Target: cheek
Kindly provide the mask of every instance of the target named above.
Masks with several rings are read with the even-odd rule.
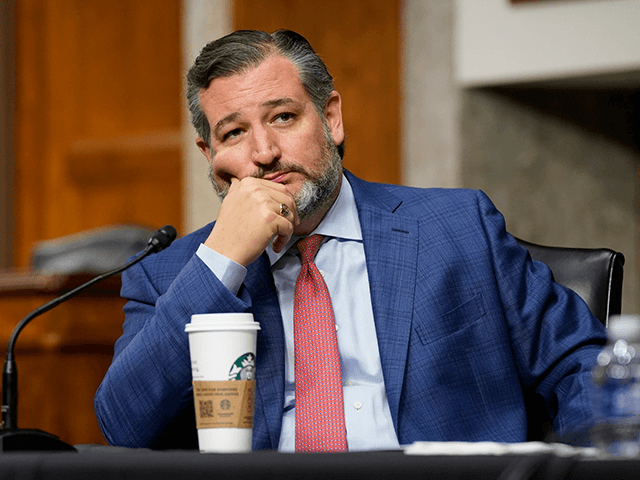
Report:
[[[215,157],[213,158],[212,171],[216,178],[225,178],[230,175],[242,178],[242,172],[246,167],[248,162],[242,160],[248,158],[238,149],[230,148],[228,149],[224,149],[216,153]]]
[[[324,136],[321,131],[320,135],[313,133],[307,135],[290,138],[283,140],[282,145],[282,149],[285,156],[299,164],[315,170],[322,165],[322,146],[324,143]]]

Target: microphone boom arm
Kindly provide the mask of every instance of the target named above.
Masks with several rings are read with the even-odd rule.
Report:
[[[168,225],[158,230],[150,239],[146,247],[139,256],[119,267],[96,277],[61,296],[52,300],[33,311],[23,318],[15,327],[9,339],[3,373],[2,404],[2,420],[0,433],[4,431],[13,431],[18,430],[17,423],[17,372],[14,357],[15,344],[22,329],[32,320],[41,314],[45,313],[67,300],[76,296],[91,286],[97,283],[122,272],[139,262],[151,254],[166,248],[176,238],[176,231],[172,226]]]

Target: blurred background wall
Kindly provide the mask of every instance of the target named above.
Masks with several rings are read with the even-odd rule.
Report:
[[[463,186],[486,191],[506,217],[508,229],[517,236],[543,244],[595,247],[605,246],[624,252],[626,259],[622,310],[639,313],[637,256],[638,242],[638,169],[640,153],[640,2],[633,0],[536,1],[514,4],[500,0],[458,0],[456,4],[455,53],[455,80],[460,93],[459,152]]]
[[[399,1],[352,0],[313,2],[298,0],[124,0],[117,2],[66,0],[2,0],[2,84],[0,198],[2,266],[27,266],[33,242],[112,223],[133,223],[155,227],[172,222],[183,235],[216,218],[218,204],[207,181],[205,160],[194,146],[182,95],[184,73],[203,44],[235,28],[292,28],[307,36],[328,64],[343,97],[348,138],[345,166],[366,179],[411,185],[482,188],[505,215],[510,232],[539,243],[588,247],[606,246],[622,251],[626,257],[624,311],[639,312],[637,261],[638,218],[637,191],[640,46],[640,14],[637,0],[544,0],[514,3],[509,0],[409,0]]]
[[[0,0],[0,137],[0,268],[13,265],[13,170],[14,166],[13,157],[13,148],[14,76],[14,9],[12,3],[7,0]]]

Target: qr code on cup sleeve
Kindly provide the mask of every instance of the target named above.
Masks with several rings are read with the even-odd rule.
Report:
[[[214,416],[213,408],[213,404],[212,400],[200,400],[199,403],[199,409],[200,417],[203,418],[210,418]]]

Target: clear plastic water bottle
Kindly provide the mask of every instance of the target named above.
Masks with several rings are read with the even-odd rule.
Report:
[[[640,454],[640,316],[632,315],[611,316],[609,321],[608,334],[608,343],[599,355],[592,373],[596,387],[595,406],[600,421],[592,429],[592,442],[598,447],[614,455],[621,456],[636,456]]]

